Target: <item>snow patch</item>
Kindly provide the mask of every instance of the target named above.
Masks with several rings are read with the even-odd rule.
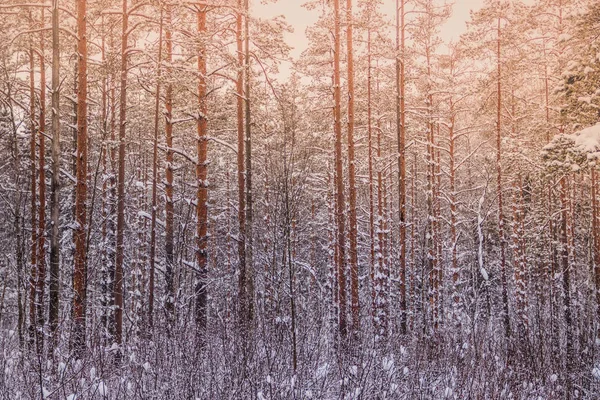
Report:
[[[489,276],[485,268],[484,267],[480,267],[480,272],[484,280],[487,281],[489,280]]]
[[[393,370],[394,366],[394,362],[393,358],[389,357],[391,358],[384,357],[382,360],[382,367],[384,370],[385,371],[389,371]]]
[[[108,390],[104,382],[102,381],[101,380],[98,384],[97,388],[98,392],[101,396],[107,396],[108,392]]]

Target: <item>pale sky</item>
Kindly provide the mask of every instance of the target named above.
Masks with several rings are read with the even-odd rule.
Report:
[[[298,58],[308,45],[305,33],[306,28],[315,23],[318,17],[319,10],[308,10],[302,6],[307,0],[280,0],[275,3],[263,4],[258,0],[252,1],[252,13],[258,17],[267,18],[273,17],[279,15],[284,15],[288,23],[294,28],[294,32],[286,35],[286,39],[293,48],[291,55],[294,59]],[[455,0],[452,9],[452,15],[446,23],[441,28],[441,36],[445,41],[454,40],[458,40],[459,36],[465,32],[470,10],[477,10],[483,6],[483,0]],[[382,11],[387,14],[392,18],[395,14],[395,8],[396,0],[384,0]],[[289,72],[289,65],[281,65],[281,73],[286,76]],[[355,1],[354,6],[356,11],[357,6]]]

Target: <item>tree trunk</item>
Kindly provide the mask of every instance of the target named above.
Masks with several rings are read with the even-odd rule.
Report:
[[[373,146],[372,131],[372,68],[371,37],[371,29],[369,28],[367,32],[367,60],[368,64],[367,81],[367,123],[368,145],[368,164],[369,186],[369,228],[370,250],[370,258],[369,269],[371,288],[371,316],[373,320],[373,324],[375,327],[376,305],[376,300],[375,263],[376,259],[375,246],[375,221],[374,198]]]
[[[249,0],[245,0],[245,28],[244,49],[245,93],[245,159],[246,181],[246,219],[245,230],[246,238],[245,259],[247,271],[246,272],[246,287],[247,313],[246,320],[248,324],[252,322],[254,318],[254,278],[253,255],[253,204],[252,181],[251,113],[250,100],[250,56],[249,23]]]
[[[354,334],[357,335],[360,329],[359,288],[358,265],[357,240],[357,222],[356,199],[355,166],[354,131],[354,71],[353,40],[353,29],[352,0],[347,0],[346,13],[347,35],[347,51],[348,119],[348,160],[349,190],[349,249],[351,288],[351,301],[352,329]]]
[[[102,183],[102,203],[101,207],[102,221],[101,231],[102,235],[101,263],[101,312],[100,322],[101,326],[101,338],[106,340],[107,336],[108,314],[109,301],[110,297],[108,287],[110,281],[108,267],[109,260],[111,256],[108,245],[109,207],[109,186],[108,145],[107,141],[108,117],[108,80],[106,75],[102,80],[102,112],[101,120],[102,128],[102,153],[101,151],[103,176]],[[104,16],[102,16],[101,23],[101,56],[102,64],[106,66],[106,60],[105,37],[106,37]],[[107,344],[103,339],[103,345]]]
[[[444,272],[442,266],[442,244],[443,240],[441,228],[441,198],[440,194],[441,186],[441,168],[440,137],[440,123],[437,124],[437,137],[438,143],[436,146],[437,150],[435,153],[435,191],[434,189],[435,207],[434,215],[435,225],[436,265],[437,276],[436,285],[436,308],[437,316],[436,323],[437,323],[436,330],[444,321]]]
[[[46,190],[45,167],[45,142],[46,126],[45,128],[46,109],[45,105],[46,97],[45,58],[45,40],[43,31],[40,35],[40,108],[38,129],[39,139],[39,153],[38,157],[39,173],[39,196],[38,219],[38,274],[36,294],[37,300],[36,304],[37,308],[36,312],[37,324],[37,348],[38,354],[42,354],[44,346],[44,333],[43,331],[45,318],[44,305],[44,299],[46,272],[45,248],[46,212]],[[41,14],[41,25],[44,26],[45,13],[42,7]]]
[[[155,279],[156,247],[156,231],[157,209],[158,204],[157,197],[158,173],[158,151],[159,129],[160,98],[162,67],[163,23],[163,9],[161,5],[160,12],[159,37],[159,42],[157,68],[157,78],[155,104],[154,127],[153,155],[152,174],[152,199],[151,216],[150,239],[150,258],[149,273],[148,296],[148,318],[147,333],[148,337],[152,337],[154,322],[154,301]]]
[[[435,208],[435,153],[434,148],[435,144],[434,124],[432,120],[432,96],[428,94],[427,99],[428,130],[427,137],[427,235],[426,241],[427,257],[427,269],[429,276],[429,302],[432,326],[437,330],[437,305],[436,301],[437,295],[437,268],[436,245]],[[428,61],[428,71],[430,70],[429,65],[429,57],[427,57]],[[430,79],[430,72],[428,76]]]
[[[411,221],[410,225],[411,227],[410,231],[411,267],[410,284],[409,301],[413,304],[410,304],[409,319],[409,329],[413,331],[418,301],[417,300],[416,283],[417,279],[416,250],[416,233],[415,227],[417,222],[416,203],[416,182],[417,160],[417,154],[415,151],[411,170]]]
[[[398,152],[398,177],[399,199],[399,264],[400,316],[400,334],[407,334],[407,312],[406,289],[406,188],[405,141],[405,32],[405,0],[396,0],[396,115],[397,138]]]
[[[594,268],[595,290],[597,323],[600,322],[600,228],[598,224],[598,207],[597,192],[598,188],[597,183],[597,166],[595,165],[591,167],[591,185],[592,207],[593,211],[592,216],[592,224],[594,251]],[[596,341],[600,341],[600,324],[598,324],[596,332]]]
[[[172,20],[172,6],[167,4],[166,15],[167,16],[165,35],[166,53],[167,75],[169,78],[166,89],[165,100],[165,136],[167,149],[166,152],[166,169],[165,173],[166,183],[166,195],[165,210],[166,214],[165,223],[165,245],[166,263],[165,268],[166,298],[166,302],[165,306],[168,313],[169,324],[174,323],[174,306],[175,298],[174,275],[174,228],[173,173],[174,153],[172,149],[173,145],[173,125],[172,121],[173,93],[171,79],[172,48],[173,49],[171,28]]]
[[[502,143],[501,123],[502,89],[501,76],[501,19],[499,15],[497,22],[497,95],[496,142],[496,160],[498,211],[498,238],[500,246],[500,263],[502,287],[502,295],[503,307],[502,316],[504,328],[505,338],[509,339],[511,333],[508,299],[507,277],[506,264],[504,224],[503,205],[502,178],[501,141]]]
[[[199,51],[198,62],[199,81],[198,86],[199,113],[197,121],[197,157],[196,174],[197,178],[196,219],[196,262],[198,270],[196,280],[196,312],[195,317],[197,338],[204,339],[207,321],[207,260],[208,256],[207,251],[208,236],[207,232],[208,220],[207,203],[208,193],[207,170],[207,149],[208,139],[207,134],[206,71],[206,6],[200,6],[197,17],[198,31],[201,42]]]
[[[345,244],[345,220],[344,216],[345,208],[343,175],[342,144],[341,111],[340,56],[340,0],[334,0],[334,98],[334,115],[335,147],[335,158],[336,172],[335,177],[336,185],[336,212],[337,240],[336,244],[338,285],[338,315],[339,332],[342,339],[346,338],[347,331],[346,312],[346,267]]]
[[[37,236],[37,178],[36,155],[36,135],[35,112],[35,80],[34,71],[35,65],[33,44],[30,44],[29,55],[29,59],[30,63],[29,67],[30,103],[30,135],[31,189],[31,256],[29,290],[29,336],[30,344],[33,344],[35,337],[35,329],[36,325],[35,314],[35,300],[37,277],[37,247],[38,241]],[[32,19],[31,12],[28,16]]]
[[[128,59],[127,55],[128,29],[128,21],[127,0],[123,0],[122,5],[122,24],[120,86],[121,87],[120,96],[118,164],[117,189],[117,217],[116,240],[116,256],[114,285],[113,289],[114,295],[115,342],[120,346],[122,342],[123,316],[123,273],[124,251],[124,238],[125,220],[124,216],[125,200],[125,144],[126,122],[127,100],[127,85]],[[117,359],[119,359],[121,354],[121,349],[117,354]]]
[[[23,329],[25,316],[23,306],[23,296],[22,292],[23,282],[24,260],[22,215],[21,212],[22,193],[21,186],[21,156],[19,148],[18,133],[13,105],[12,84],[9,79],[7,69],[5,70],[7,102],[11,124],[12,136],[11,151],[13,160],[13,178],[15,190],[14,203],[15,207],[13,227],[14,231],[17,278],[17,298],[18,318],[17,325],[19,344],[19,349],[22,350],[24,343]]]
[[[61,151],[60,140],[60,76],[59,78],[60,64],[59,19],[58,0],[52,0],[52,122],[52,137],[51,158],[52,162],[51,189],[51,224],[50,247],[50,268],[49,291],[49,312],[48,319],[51,337],[51,343],[49,348],[53,351],[56,347],[57,343],[56,331],[58,326],[59,307],[60,257],[60,234],[59,230],[60,196],[60,155]]]
[[[236,34],[237,56],[236,102],[237,108],[237,134],[238,138],[237,149],[237,167],[238,189],[238,214],[239,234],[237,243],[238,247],[239,269],[239,309],[240,323],[244,326],[247,313],[247,303],[248,299],[246,291],[247,287],[246,249],[246,210],[245,187],[245,171],[244,132],[244,90],[243,86],[244,72],[243,31],[243,5],[242,0],[238,0],[238,11],[236,15]]]
[[[109,184],[108,203],[109,205],[107,223],[107,250],[109,254],[107,261],[108,279],[106,296],[108,297],[108,309],[106,310],[108,318],[108,324],[107,331],[109,338],[114,338],[115,331],[114,302],[115,269],[116,265],[116,223],[117,181],[116,177],[117,165],[116,127],[117,122],[116,109],[117,100],[116,93],[116,84],[117,80],[114,72],[112,72],[110,82],[109,110],[110,114],[110,142],[111,144],[109,153],[110,157],[110,169]],[[111,36],[110,47],[114,50],[114,36]]]
[[[87,272],[86,267],[86,214],[87,208],[86,204],[87,192],[87,131],[88,127],[87,118],[87,45],[86,22],[86,0],[78,0],[77,10],[78,60],[77,105],[77,123],[76,194],[75,205],[76,227],[74,237],[75,242],[74,269],[73,283],[74,287],[73,320],[74,318],[73,346],[78,355],[82,356],[86,343],[86,320],[85,309]]]
[[[107,233],[107,250],[109,254],[107,261],[108,279],[106,291],[108,307],[106,311],[108,320],[107,333],[109,338],[114,338],[115,329],[114,308],[114,291],[116,255],[116,199],[117,185],[116,178],[117,164],[116,129],[117,120],[116,113],[116,83],[117,79],[114,73],[111,73],[110,80],[109,108],[110,116],[110,149],[107,149],[109,155],[110,163],[108,202]],[[113,36],[111,36],[111,42],[110,47],[115,49]]]
[[[455,161],[456,139],[454,131],[455,119],[455,105],[451,97],[449,102],[450,110],[449,141],[449,155],[450,185],[449,189],[450,193],[450,210],[451,216],[450,223],[452,250],[451,273],[452,271],[452,310],[453,320],[456,326],[460,327],[461,321],[461,307],[459,291],[460,277],[460,269],[458,264],[457,221],[456,186],[456,166]],[[451,73],[454,73],[452,66]]]

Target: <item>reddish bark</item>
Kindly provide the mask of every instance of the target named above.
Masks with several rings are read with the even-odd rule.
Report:
[[[196,217],[197,221],[196,232],[196,261],[198,272],[196,287],[196,311],[195,315],[197,335],[204,335],[207,322],[207,293],[206,289],[207,271],[207,247],[208,237],[207,232],[208,220],[207,203],[208,193],[207,170],[207,149],[208,139],[207,135],[206,74],[206,61],[205,46],[203,42],[206,31],[206,6],[201,6],[197,14],[198,32],[201,36],[201,43],[198,58],[198,64],[199,80],[198,87],[199,113],[197,121],[197,157],[196,174],[197,178]]]
[[[404,20],[405,16],[405,0],[396,0],[396,110],[397,143],[398,147],[398,167],[399,213],[399,258],[400,268],[399,275],[400,305],[400,330],[401,334],[407,334],[407,311],[406,288],[406,188],[405,125],[405,24]]]

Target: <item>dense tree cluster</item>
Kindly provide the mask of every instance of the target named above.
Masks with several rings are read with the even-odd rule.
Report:
[[[290,61],[286,16],[257,19],[250,0],[4,0],[0,6],[0,217],[0,397],[61,399],[180,398],[282,399],[297,398],[596,398],[600,385],[600,237],[598,167],[600,144],[600,4],[591,0],[487,0],[471,16],[465,33],[455,42],[441,36],[440,29],[453,11],[443,0],[395,0],[394,15],[385,12],[392,0],[309,0],[304,6],[319,17],[306,31],[307,47],[299,59]],[[283,61],[293,63],[289,74],[278,71]]]

